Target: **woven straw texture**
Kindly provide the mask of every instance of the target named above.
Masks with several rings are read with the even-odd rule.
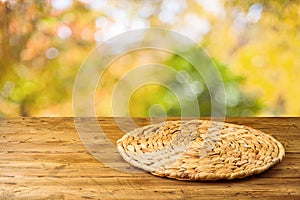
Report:
[[[117,141],[118,150],[123,158],[132,165],[150,172],[154,175],[182,180],[204,180],[209,181],[213,180],[241,178],[251,175],[260,173],[275,165],[283,159],[285,153],[282,144],[269,135],[250,127],[232,124],[202,120],[193,120],[191,121],[168,121],[163,123],[150,125],[136,129],[128,133]]]

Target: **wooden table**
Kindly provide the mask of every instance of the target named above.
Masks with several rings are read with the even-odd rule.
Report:
[[[286,156],[282,162],[264,173],[239,180],[210,182],[198,182],[178,181],[170,179],[156,177],[148,173],[128,173],[111,169],[97,160],[86,150],[79,137],[75,127],[73,118],[18,118],[16,119],[0,119],[0,199],[192,199],[207,198],[211,199],[230,198],[236,199],[245,198],[261,198],[276,199],[280,198],[293,199],[300,199],[300,118],[227,118],[227,122],[247,125],[261,130],[273,136],[283,144],[286,150]],[[113,118],[97,118],[110,141],[114,142],[124,134],[116,125]],[[135,118],[136,122],[141,125],[149,124],[149,119]]]

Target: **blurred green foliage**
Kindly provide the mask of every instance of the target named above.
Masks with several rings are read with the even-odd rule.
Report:
[[[193,89],[193,93],[197,95],[197,100],[199,104],[200,116],[211,116],[212,102],[218,103],[218,99],[211,99],[215,96],[218,97],[218,91],[214,90],[209,92],[207,84],[201,75],[194,66],[180,56],[175,54],[165,61],[165,65],[174,68],[180,76],[175,79],[170,80],[165,83],[168,88],[160,86],[154,86],[146,91],[142,91],[141,95],[137,95],[133,100],[134,104],[137,102],[144,105],[138,112],[143,113],[143,116],[149,116],[162,117],[166,115],[169,116],[181,116],[181,109],[188,109],[184,112],[193,113],[193,109],[199,109],[189,106],[183,108],[180,104],[177,98],[172,91],[175,91],[183,96],[182,101],[182,105],[188,105],[191,98],[192,98],[190,89]],[[225,65],[215,59],[212,59],[215,65],[222,78],[224,86],[226,99],[226,116],[252,116],[256,114],[260,111],[263,105],[257,96],[253,94],[246,94],[240,87],[245,79],[245,77],[235,74]],[[138,115],[137,111],[132,111],[132,115]],[[185,81],[181,79],[185,77]],[[148,98],[144,98],[146,94]]]
[[[0,116],[31,116],[42,110],[47,110],[46,113],[56,115],[68,116],[72,112],[68,109],[58,109],[54,106],[71,101],[73,82],[77,71],[82,61],[90,49],[95,45],[94,41],[90,41],[82,40],[74,28],[79,28],[77,23],[81,20],[75,21],[75,16],[80,14],[88,10],[79,3],[75,4],[72,10],[68,12],[54,12],[49,2],[32,0],[16,2],[10,1],[0,4],[0,39],[1,43],[0,54]],[[64,39],[57,36],[57,30],[66,24],[73,29],[73,37]],[[85,22],[81,27],[88,27],[89,22]],[[88,12],[86,18],[94,14]],[[7,90],[4,89],[6,85]]]

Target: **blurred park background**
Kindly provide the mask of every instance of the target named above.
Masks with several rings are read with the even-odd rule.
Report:
[[[226,94],[228,116],[300,116],[300,110],[300,2],[288,0],[241,1],[203,0],[155,0],[151,1],[133,0],[117,1],[113,0],[0,0],[0,117],[35,116],[72,116],[72,90],[77,71],[84,60],[96,45],[109,38],[125,31],[149,27],[159,27],[171,29],[188,36],[205,48],[216,64],[223,78]],[[192,82],[197,94],[202,115],[210,116],[209,94],[203,82],[194,74],[191,66],[179,57],[163,52],[159,53],[159,58],[151,56],[153,50],[144,50],[137,52],[131,52],[117,60],[105,73],[95,94],[97,116],[111,116],[111,96],[114,86],[127,71],[146,62],[162,62],[172,67]],[[170,92],[156,85],[151,85],[140,88],[130,98],[130,115],[135,116],[149,116],[149,109],[154,104],[160,104],[170,116],[180,115],[180,107]],[[152,107],[151,114],[159,116],[160,111]],[[180,79],[170,81],[174,84],[180,84]]]

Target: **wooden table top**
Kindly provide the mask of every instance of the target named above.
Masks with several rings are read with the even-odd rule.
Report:
[[[115,170],[103,164],[92,156],[82,143],[75,127],[73,118],[17,118],[13,119],[0,119],[0,199],[200,199],[210,199],[231,198],[235,199],[246,198],[259,198],[276,199],[280,198],[291,199],[300,199],[300,118],[226,118],[227,122],[246,125],[259,129],[273,136],[284,145],[286,152],[284,160],[276,166],[261,174],[233,181],[199,182],[180,181],[157,177],[147,173],[131,173]],[[98,118],[99,123],[109,139],[114,143],[125,133],[118,128],[113,118]],[[136,118],[135,122],[140,125],[147,125],[150,119]],[[81,120],[89,120],[89,117]]]

